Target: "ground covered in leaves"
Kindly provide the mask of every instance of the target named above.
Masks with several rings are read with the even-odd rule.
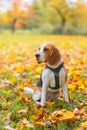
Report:
[[[24,32],[22,33],[15,34],[13,35],[8,32],[0,34],[0,130],[55,130],[86,130],[87,128],[87,37],[75,36],[57,36],[49,35],[51,36],[45,35],[28,35],[30,34]],[[66,69],[67,67],[68,75],[68,81],[69,93],[71,98],[73,102],[73,105],[67,104],[69,103],[64,102],[63,98],[63,94],[61,94],[61,101],[60,99],[56,100],[53,102],[47,102],[45,107],[43,108],[39,106],[38,107],[32,99],[32,95],[27,94],[23,90],[24,87],[29,87],[34,88],[34,87],[37,82],[42,71],[44,67],[44,63],[38,65],[36,61],[34,56],[40,44],[45,41],[54,41],[59,49],[63,58],[64,58]]]

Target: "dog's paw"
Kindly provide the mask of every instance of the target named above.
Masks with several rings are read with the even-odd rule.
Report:
[[[43,108],[45,105],[44,103],[40,103],[40,104]]]
[[[39,106],[44,107],[46,105],[38,101],[35,101],[37,105],[41,105]]]
[[[41,98],[41,92],[37,92],[39,93],[34,93],[33,96],[33,100],[36,101],[40,100]]]

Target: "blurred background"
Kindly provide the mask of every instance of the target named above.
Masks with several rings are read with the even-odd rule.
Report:
[[[56,34],[75,35],[87,35],[87,0],[0,0],[0,33],[2,33],[9,30],[10,31],[13,33],[14,33],[17,31],[23,31],[21,30],[28,32],[32,34]]]

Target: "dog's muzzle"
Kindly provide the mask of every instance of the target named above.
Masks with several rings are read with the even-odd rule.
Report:
[[[35,55],[37,60],[38,58],[39,60],[40,55],[38,54]]]
[[[41,61],[40,58],[40,54],[36,54],[35,56],[37,61],[38,61],[38,63],[44,62],[48,62],[45,60]]]
[[[35,56],[37,61],[39,62],[40,54],[36,54]]]

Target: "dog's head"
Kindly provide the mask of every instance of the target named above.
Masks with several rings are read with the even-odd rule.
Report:
[[[39,63],[43,62],[47,62],[51,65],[56,65],[54,64],[58,63],[59,59],[60,61],[61,56],[58,49],[56,47],[52,42],[48,42],[43,44],[42,44],[39,49],[39,52],[35,53],[37,54],[35,55],[38,62]]]

